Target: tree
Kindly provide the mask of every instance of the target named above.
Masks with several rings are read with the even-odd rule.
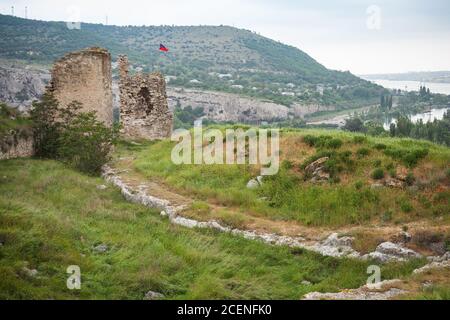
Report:
[[[365,132],[365,129],[363,121],[359,118],[357,117],[353,117],[355,118],[347,119],[345,124],[344,129],[345,130],[353,132]]]
[[[30,113],[33,124],[34,147],[36,156],[44,158],[56,158],[58,154],[59,144],[60,123],[58,122],[59,108],[57,100],[50,94],[44,94],[40,102],[34,101]]]

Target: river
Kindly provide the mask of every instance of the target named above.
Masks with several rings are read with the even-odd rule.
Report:
[[[382,86],[389,89],[400,89],[404,91],[419,91],[420,85],[424,85],[429,88],[432,93],[438,93],[443,94],[450,95],[450,83],[432,83],[428,82],[422,83],[418,81],[401,81],[385,80],[382,79],[378,80],[367,80]]]
[[[413,123],[417,123],[421,120],[425,123],[433,122],[435,120],[442,120],[446,112],[450,111],[450,108],[443,108],[441,109],[433,109],[427,112],[415,114],[415,115],[410,116],[410,118]],[[384,124],[384,129],[389,130],[391,122],[392,123],[396,123],[397,119],[393,119],[391,120],[387,120]]]

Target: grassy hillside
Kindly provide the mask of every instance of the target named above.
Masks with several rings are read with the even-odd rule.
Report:
[[[191,230],[171,225],[155,212],[141,206],[127,203],[118,191],[111,186],[104,190],[99,190],[97,186],[104,183],[101,179],[84,176],[52,161],[26,160],[0,161],[0,299],[142,299],[146,292],[150,290],[163,293],[169,299],[298,299],[305,293],[312,291],[335,291],[345,288],[354,288],[366,283],[368,262],[327,258],[300,250],[271,246],[237,237],[205,230]],[[409,274],[424,262],[414,261],[407,264],[392,264],[383,267],[383,278],[387,279]],[[82,280],[82,291],[71,291],[66,288],[66,268],[71,265],[81,266]],[[99,253],[93,249],[100,244],[107,244],[107,252]],[[301,285],[302,280],[312,281],[312,286]],[[29,276],[29,270],[37,269],[37,275]]]
[[[263,188],[255,190],[245,189],[249,180],[259,175],[259,168],[255,166],[221,165],[190,166],[173,164],[170,157],[174,143],[167,141],[136,146],[126,144],[119,148],[118,157],[134,156],[133,166],[136,173],[146,179],[155,179],[174,188],[183,194],[196,197],[202,210],[193,209],[193,214],[202,217],[212,216],[229,224],[240,225],[251,224],[252,219],[262,217],[274,220],[291,221],[309,226],[330,227],[392,223],[400,224],[425,219],[439,223],[450,224],[450,193],[449,189],[450,169],[450,149],[419,140],[366,137],[338,131],[310,130],[284,131],[281,140],[281,168],[278,175],[266,178]],[[311,162],[325,156],[330,157],[325,166],[331,177],[330,181],[320,184],[311,182],[304,169]],[[403,188],[384,187],[379,185],[402,174],[408,177],[410,185]],[[222,206],[223,210],[214,210],[214,205]]]
[[[279,43],[246,30],[238,29],[226,26],[201,26],[179,27],[164,26],[140,27],[120,27],[95,24],[82,24],[80,30],[70,30],[64,22],[45,22],[0,15],[0,58],[18,59],[48,64],[68,52],[92,46],[101,46],[109,49],[115,58],[120,53],[128,54],[133,65],[147,71],[158,69],[172,77],[170,84],[187,87],[193,87],[239,93],[269,99],[289,105],[294,102],[334,104],[344,107],[357,104],[369,104],[378,101],[382,88],[356,77],[349,73],[329,70],[299,49]],[[164,43],[171,50],[166,55],[158,51],[160,43]],[[317,84],[324,88],[323,96],[317,92]],[[200,82],[191,83],[192,79]]]

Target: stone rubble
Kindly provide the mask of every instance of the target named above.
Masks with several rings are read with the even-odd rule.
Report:
[[[305,173],[313,178],[310,180],[313,182],[320,182],[327,181],[330,179],[330,175],[325,169],[325,164],[329,159],[329,157],[324,157],[315,161],[309,165],[305,168]]]
[[[106,253],[109,249],[109,247],[105,244],[101,244],[97,246],[92,249],[97,253]]]
[[[396,288],[391,288],[386,290],[382,290],[388,286],[390,287],[400,283],[400,280],[387,280],[389,281],[384,281],[378,284],[378,289],[376,289],[372,286],[366,285],[357,289],[346,290],[341,292],[335,293],[325,293],[313,292],[305,295],[303,300],[388,300],[400,295],[406,293],[406,291]]]
[[[257,176],[259,177],[250,180],[247,185],[247,189],[256,189],[262,186],[263,184],[263,177],[261,176]]]
[[[165,298],[166,297],[162,294],[157,292],[150,291],[148,292],[147,292],[143,300],[149,301],[160,300]]]
[[[420,268],[413,271],[414,274],[421,274],[433,269],[450,268],[450,252],[446,252],[443,256],[437,257],[428,257],[428,260],[430,263]]]
[[[374,252],[368,254],[363,256],[363,259],[371,259],[376,260],[383,263],[394,261],[404,261],[415,258],[421,258],[422,256],[416,252],[410,249],[405,248],[399,244],[395,244],[391,242],[385,242],[380,244]]]

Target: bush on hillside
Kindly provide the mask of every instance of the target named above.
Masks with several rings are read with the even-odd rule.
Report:
[[[375,180],[381,180],[385,177],[385,173],[383,169],[379,168],[378,168],[374,170],[372,174],[372,178]]]
[[[93,175],[100,173],[101,167],[109,161],[112,148],[116,141],[119,131],[117,126],[110,128],[103,123],[97,120],[95,112],[81,112],[81,103],[74,102],[65,107],[60,107],[57,101],[52,95],[46,94],[43,98],[41,102],[34,103],[31,113],[33,124],[36,155],[42,158],[58,159],[85,173]]]

